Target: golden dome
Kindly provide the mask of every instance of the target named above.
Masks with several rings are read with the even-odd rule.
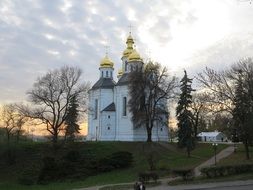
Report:
[[[128,42],[134,43],[133,37],[132,37],[130,33],[127,39],[126,44],[130,43]]]
[[[123,57],[127,57],[132,53],[133,49],[130,49],[126,48],[123,52]]]
[[[101,60],[100,65],[100,67],[107,68],[113,67],[114,65],[114,63],[110,60],[108,56],[107,55]]]
[[[123,74],[123,70],[121,69],[119,69],[118,74],[121,75]]]
[[[134,40],[133,39],[130,33],[129,35],[126,42],[127,46],[127,48],[123,51],[123,55],[121,56],[126,57],[127,57],[132,53],[133,49]]]
[[[142,61],[142,60],[138,52],[134,49],[130,55],[129,54],[128,60],[129,62],[136,61]]]
[[[123,75],[123,71],[124,70],[120,69],[119,68],[117,77],[119,77]]]

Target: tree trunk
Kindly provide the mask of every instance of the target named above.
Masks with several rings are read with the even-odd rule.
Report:
[[[190,151],[191,153],[191,147],[190,149],[189,145],[187,145],[187,153],[188,157],[191,157]]]
[[[245,146],[246,158],[248,161],[250,159],[249,150],[248,139],[245,139],[244,146]]]
[[[9,146],[10,140],[10,134],[11,133],[7,132],[7,142]]]
[[[199,113],[197,113],[196,120],[194,126],[194,136],[196,140],[197,138],[198,129],[196,128],[198,128],[199,118]]]
[[[54,149],[57,149],[58,138],[58,134],[56,131],[53,135],[53,137],[52,141]]]
[[[147,138],[147,142],[152,142],[152,128],[147,127],[147,133],[148,137]]]

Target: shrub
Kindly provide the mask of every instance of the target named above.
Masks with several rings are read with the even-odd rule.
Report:
[[[184,181],[186,181],[193,178],[194,174],[193,169],[175,169],[171,171],[173,172],[172,173],[176,175],[177,176],[181,176]]]
[[[133,158],[132,154],[128,152],[120,151],[121,152],[116,152],[104,158],[100,159],[97,163],[97,170],[101,172],[105,172],[110,171],[114,169],[126,168],[127,167],[131,166],[132,162],[133,162]]]
[[[72,151],[67,152],[63,158],[64,158],[64,160],[72,162],[76,162],[81,160],[81,155],[79,151],[75,150],[70,150]]]
[[[133,157],[131,153],[130,152],[122,151],[118,151],[120,152],[116,152],[109,156],[109,161],[110,159],[111,165],[115,168],[126,168],[130,166],[131,166],[131,165],[133,161]]]
[[[253,171],[253,164],[242,164],[238,165],[231,165],[219,166],[205,167],[201,169],[201,173],[206,176],[206,177],[211,178],[222,176],[226,176],[231,175],[244,173],[251,172]]]
[[[157,173],[155,172],[142,172],[138,174],[139,178],[139,181],[141,181],[145,183],[149,182],[152,178],[156,183],[158,179],[159,178]]]
[[[26,167],[25,167],[20,175],[18,179],[19,183],[23,185],[33,185],[37,183],[40,173],[40,166],[38,165],[30,165]]]

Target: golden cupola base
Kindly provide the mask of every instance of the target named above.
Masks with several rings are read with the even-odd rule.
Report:
[[[130,54],[128,58],[128,62],[142,62],[143,60],[141,58],[139,53],[134,49],[131,54]]]
[[[107,55],[101,60],[100,64],[100,68],[113,68],[114,64],[109,58]]]

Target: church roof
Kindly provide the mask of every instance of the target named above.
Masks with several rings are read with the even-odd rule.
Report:
[[[119,85],[117,86],[128,84],[128,73],[124,73],[119,80],[116,85]]]
[[[115,105],[116,104],[112,103],[109,105],[104,109],[101,111],[116,111]]]
[[[94,89],[92,90],[101,88],[105,89],[109,89],[114,88],[115,84],[116,84],[114,80],[110,78],[101,78],[93,85],[92,89]]]

